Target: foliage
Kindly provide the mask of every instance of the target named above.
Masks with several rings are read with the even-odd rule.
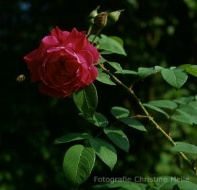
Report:
[[[111,108],[111,113],[117,120],[115,124],[108,122],[105,116],[99,117],[93,117],[95,111],[96,114],[97,106],[89,106],[92,105],[97,105],[98,99],[95,87],[90,89],[88,94],[86,88],[77,93],[77,99],[74,94],[74,101],[82,115],[88,116],[90,117],[83,117],[93,124],[97,123],[95,127],[103,127],[104,134],[108,137],[111,142],[107,142],[106,140],[99,138],[100,134],[95,138],[89,133],[85,139],[89,139],[89,144],[96,153],[96,154],[112,171],[117,161],[117,153],[113,143],[119,148],[127,152],[128,152],[130,147],[129,138],[123,131],[121,126],[116,123],[120,122],[128,126],[141,131],[146,131],[146,128],[138,120],[131,118],[134,117],[127,108],[115,106]],[[135,94],[132,88],[128,87],[117,78],[110,70],[106,69],[105,65],[109,62],[102,57],[102,58],[99,64],[100,70],[98,81],[108,85],[114,84],[116,83],[123,87],[131,95],[135,98],[135,100],[144,112],[140,117],[145,117],[154,125],[156,129],[160,131],[173,146],[172,151],[178,152],[184,161],[186,161],[194,171],[196,174],[196,170],[193,165],[189,157],[184,153],[196,154],[196,146],[194,145],[182,142],[175,142],[173,139],[149,113],[145,107],[146,107],[160,113],[164,114],[168,120],[177,121],[190,124],[191,125],[196,124],[196,117],[197,113],[196,106],[197,101],[195,97],[183,105],[176,100],[154,100],[143,104]],[[179,89],[185,84],[188,78],[188,74],[192,74],[196,72],[195,67],[189,66],[193,68],[193,72],[187,72],[188,66],[184,66],[180,65],[179,67],[164,68],[160,66],[156,66],[153,68],[139,68],[137,72],[133,72],[139,77],[144,79],[147,77],[154,74],[160,73],[164,80],[174,88]],[[173,182],[168,177],[169,183],[158,185],[157,179],[153,180],[156,189],[172,189],[175,185],[179,189],[192,189],[197,187],[196,185],[186,180],[176,180]],[[107,43],[107,36],[105,36],[106,42],[104,47],[98,43],[103,43],[102,35],[97,42],[99,48],[107,50],[109,54],[117,53],[118,49],[120,49],[120,54],[127,55],[121,50],[124,46],[120,46],[114,43]],[[80,174],[73,178],[73,173],[69,170],[65,170],[65,175],[68,176],[75,185],[80,185],[78,178],[82,175],[83,180],[87,180],[90,174],[85,171],[89,168],[83,168],[78,167],[76,173]],[[136,189],[141,189],[141,184],[135,183],[111,184],[111,180],[109,185],[99,185],[94,187],[99,188],[113,188]],[[81,163],[77,161],[74,164],[72,158],[72,164],[68,163],[64,161],[64,168],[67,166],[74,165],[73,169]],[[117,62],[115,67],[116,71],[123,71],[122,67]],[[87,154],[82,155],[88,160],[90,156]],[[173,110],[172,115],[170,115],[167,111]],[[101,51],[101,55],[103,56],[107,53]],[[78,138],[73,139],[78,141],[81,135],[79,134]],[[65,140],[61,141],[62,143],[67,142],[67,137]],[[77,146],[84,146],[82,145],[74,145],[70,148]],[[109,63],[112,67],[113,63]],[[80,172],[82,168],[84,172]],[[91,166],[95,164],[92,162]],[[59,142],[61,140],[55,140]],[[110,36],[109,38],[111,42]],[[77,158],[78,152],[76,156]]]
[[[35,87],[29,84],[29,77],[21,57],[33,48],[48,31],[54,25],[71,28],[75,26],[84,29],[84,25],[88,25],[81,15],[87,15],[87,12],[91,11],[89,6],[81,9],[82,2],[74,1],[68,6],[63,6],[63,1],[47,3],[35,1],[26,4],[20,1],[13,2],[11,9],[6,3],[1,3],[4,9],[2,14],[4,22],[2,26],[9,24],[0,34],[2,41],[5,45],[0,48],[3,62],[8,63],[3,66],[8,72],[3,72],[2,84],[6,86],[2,92],[2,113],[0,137],[2,151],[0,157],[0,190],[26,189],[28,185],[30,189],[70,189],[78,187],[78,189],[169,189],[196,190],[196,136],[197,113],[196,78],[197,74],[196,58],[193,53],[195,38],[192,34],[196,29],[193,23],[196,18],[196,3],[192,1],[167,1],[159,3],[155,0],[138,2],[134,0],[129,1],[109,1],[101,4],[100,10],[106,11],[109,7],[113,10],[124,9],[117,23],[110,27],[102,29],[101,35],[93,34],[89,36],[89,40],[98,48],[102,56],[97,66],[99,75],[94,83],[66,99],[55,99],[39,95]],[[10,78],[24,72],[26,79],[20,83],[10,82]],[[91,5],[92,9],[96,7],[95,3],[89,1],[86,5]],[[20,22],[16,22],[12,15],[13,9],[16,17]],[[37,16],[44,12],[41,21]],[[10,41],[11,36],[15,38]],[[14,27],[14,36],[12,33]]]

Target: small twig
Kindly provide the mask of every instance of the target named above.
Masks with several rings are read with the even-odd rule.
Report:
[[[93,25],[94,24],[91,24],[88,29],[88,31],[86,37],[89,38],[90,37]]]

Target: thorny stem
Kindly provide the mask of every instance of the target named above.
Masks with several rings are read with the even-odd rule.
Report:
[[[146,115],[134,115],[136,116],[132,116],[132,118],[148,118],[148,116]]]
[[[108,70],[105,68],[103,64],[99,64],[101,68],[102,69],[107,73],[108,73],[113,80],[118,84],[124,88],[130,95],[132,95],[142,110],[145,114],[145,115],[149,120],[156,128],[158,130],[165,136],[170,143],[174,146],[177,144],[175,142],[168,133],[163,130],[163,129],[154,119],[149,113],[146,109],[143,104],[140,100],[136,95],[132,89],[133,88],[131,88],[127,86],[123,83],[114,75]],[[196,176],[197,174],[197,168],[195,167],[193,167],[193,165],[189,158],[182,152],[179,152],[180,155],[192,169],[195,173]]]

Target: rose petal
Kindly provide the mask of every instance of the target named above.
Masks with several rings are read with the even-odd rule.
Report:
[[[28,69],[30,70],[31,76],[31,81],[34,82],[39,81],[40,79],[39,75],[39,71],[40,61],[39,63],[40,56],[38,52],[38,50],[35,50],[31,52],[25,56],[24,55],[24,59],[27,64]]]
[[[62,89],[59,89],[59,90],[51,88],[43,83],[40,83],[39,86],[39,91],[43,94],[50,95],[48,96],[59,98],[63,98],[69,96],[72,92],[71,93],[70,89],[62,91]]]
[[[81,84],[82,82],[83,86],[86,86],[90,84],[95,80],[98,75],[98,72],[94,65],[93,65],[90,67],[88,67],[88,66],[84,64],[80,64],[79,72],[80,76]]]
[[[71,43],[73,48],[73,50],[77,51],[78,50],[85,49],[87,45],[88,40],[87,39],[84,33],[82,32],[77,31],[76,28],[72,28],[74,29],[70,32],[70,34],[67,39],[67,44]]]
[[[77,55],[79,58],[81,63],[86,65],[89,66],[93,64],[93,58],[92,54],[88,51],[84,50],[82,50],[78,52]]]
[[[92,55],[93,59],[93,63],[97,63],[99,59],[99,55],[100,55],[98,51],[94,46],[90,45],[87,47],[87,51],[89,51]]]
[[[63,45],[63,43],[64,45],[67,40],[68,35],[69,37],[70,32],[66,31],[63,31],[61,30],[57,27],[55,28],[51,31],[51,35],[55,37],[56,37],[56,38],[59,42],[59,43]]]
[[[51,49],[49,48],[60,46],[58,40],[57,41],[56,37],[52,36],[47,36],[42,39],[41,44],[38,50],[40,51],[41,56],[45,56],[44,55],[48,49]]]
[[[92,80],[89,84],[93,82],[97,77],[98,75],[98,70],[97,69],[93,64],[89,69],[91,77]]]

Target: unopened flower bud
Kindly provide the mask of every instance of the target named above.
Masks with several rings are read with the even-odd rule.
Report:
[[[98,14],[97,10],[101,7],[99,6],[97,7],[95,7],[97,8],[93,10],[89,15],[90,18],[95,18]]]
[[[102,28],[106,26],[108,21],[108,16],[109,12],[102,12],[98,14],[94,19],[94,23],[97,27]]]
[[[106,24],[110,25],[114,24],[119,18],[122,11],[125,11],[123,9],[121,10],[119,10],[111,12],[108,14],[108,23]]]
[[[94,19],[98,14],[97,10],[101,7],[99,5],[97,8],[92,11],[89,15],[89,19],[91,24],[94,24]]]

